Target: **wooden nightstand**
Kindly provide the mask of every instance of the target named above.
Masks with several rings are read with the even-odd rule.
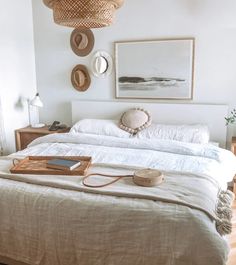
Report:
[[[236,155],[236,137],[232,137],[231,147],[231,151]],[[236,196],[236,176],[235,174],[233,181],[233,191]]]
[[[231,150],[236,156],[236,137],[232,137],[231,146]]]
[[[39,137],[44,136],[49,134],[58,133],[64,133],[69,132],[70,128],[60,129],[56,131],[50,131],[48,130],[49,126],[45,126],[41,128],[33,128],[30,126],[27,127],[15,130],[15,134],[16,148],[17,151],[24,149],[28,146],[27,145],[35,139]]]

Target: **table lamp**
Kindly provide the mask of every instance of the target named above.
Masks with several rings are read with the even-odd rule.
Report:
[[[34,123],[33,124],[31,115],[32,107],[34,107],[37,111],[37,120],[38,118],[38,108],[43,107],[43,103],[40,98],[39,95],[39,93],[36,93],[35,97],[31,100],[28,100],[28,109],[29,119],[29,123],[32,128],[40,128],[45,126],[45,124],[41,123]]]

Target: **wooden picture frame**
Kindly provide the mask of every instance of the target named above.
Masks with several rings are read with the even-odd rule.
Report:
[[[195,38],[183,38],[181,39],[165,39],[122,42],[115,42],[115,54],[116,76],[116,98],[154,99],[183,100],[191,100],[193,96],[194,64],[194,54]]]

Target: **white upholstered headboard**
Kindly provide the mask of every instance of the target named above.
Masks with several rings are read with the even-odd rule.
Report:
[[[137,107],[141,107],[151,112],[154,123],[171,124],[204,124],[208,125],[210,131],[211,141],[219,142],[221,147],[225,147],[227,130],[224,118],[228,113],[228,105],[204,104],[177,104],[155,103],[130,102],[108,101],[90,101],[83,100],[79,101],[72,101],[72,120],[73,124],[79,120],[85,118],[112,119],[119,119],[123,112],[130,108]]]

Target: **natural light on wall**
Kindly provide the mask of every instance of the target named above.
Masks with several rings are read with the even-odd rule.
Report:
[[[82,0],[43,0],[44,4],[53,10],[54,22],[60,25],[65,26],[76,28],[96,28],[105,27],[111,25],[113,22],[116,9],[120,8],[124,1],[125,0],[86,0],[88,1]]]

